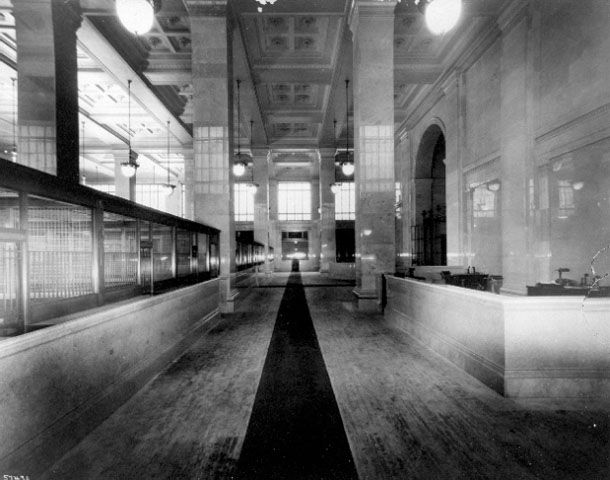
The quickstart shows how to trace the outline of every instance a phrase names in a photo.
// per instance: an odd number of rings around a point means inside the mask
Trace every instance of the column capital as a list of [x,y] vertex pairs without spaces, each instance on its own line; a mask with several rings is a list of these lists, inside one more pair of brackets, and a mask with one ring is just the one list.
[[509,2],[505,2],[505,5],[498,16],[497,22],[498,26],[502,33],[506,33],[512,29],[515,25],[529,13],[529,0],[513,0]]
[[395,8],[399,0],[351,0],[348,15],[348,24],[354,36],[355,34],[356,36],[359,19],[365,17],[393,17]]
[[445,96],[449,96],[451,93],[457,89],[462,77],[463,72],[458,68],[454,68],[453,70],[449,72],[445,79],[441,82],[440,87]]
[[321,160],[326,159],[324,158],[333,157],[333,159],[336,152],[336,148],[320,148],[319,151],[320,156]]
[[399,129],[396,136],[397,138],[397,143],[403,143],[408,140],[410,139],[411,131],[412,130],[405,128],[407,127],[402,127],[404,128]]
[[65,29],[67,21],[70,21],[70,27],[76,31],[81,25],[83,18],[82,11],[79,0],[59,0],[57,1],[53,1],[53,8],[57,10],[58,15],[54,14],[55,26],[60,29]]
[[263,157],[267,159],[269,157],[270,153],[270,149],[266,147],[252,147],[251,149],[251,153],[252,157],[256,157],[258,158]]
[[191,16],[226,16],[227,12],[228,0],[185,0],[184,2],[188,11]]

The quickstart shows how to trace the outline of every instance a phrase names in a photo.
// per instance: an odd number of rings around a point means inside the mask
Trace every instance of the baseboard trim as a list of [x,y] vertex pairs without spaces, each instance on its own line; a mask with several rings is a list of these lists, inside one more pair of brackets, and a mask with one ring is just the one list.
[[503,367],[471,351],[464,346],[408,317],[407,315],[389,307],[386,311],[386,318],[391,325],[414,338],[438,354],[501,395],[505,395],[505,372]]

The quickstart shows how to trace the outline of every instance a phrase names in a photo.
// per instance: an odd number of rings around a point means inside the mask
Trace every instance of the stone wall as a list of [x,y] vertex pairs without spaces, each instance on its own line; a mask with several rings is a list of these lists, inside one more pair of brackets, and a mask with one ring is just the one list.
[[160,295],[132,300],[73,315],[60,324],[0,342],[0,426],[0,472],[27,472],[32,476],[40,473],[72,447],[189,346],[203,330],[210,327],[218,316],[219,294],[219,280],[210,281]]
[[[592,257],[607,245],[610,231],[610,156],[606,153],[610,144],[610,44],[605,20],[610,14],[610,4],[593,0],[591,8],[575,8],[573,0],[505,2],[505,8],[496,19],[490,19],[470,53],[454,60],[435,84],[423,88],[414,105],[408,105],[408,118],[397,131],[396,158],[400,165],[403,203],[398,264],[403,270],[413,254],[409,240],[411,226],[415,224],[416,171],[422,136],[431,125],[439,125],[446,138],[447,261],[449,265],[472,265],[488,273],[504,275],[506,291],[523,294],[526,284],[554,281],[558,267],[571,268],[568,277],[578,282],[589,267]],[[498,178],[501,190],[491,194],[486,186]],[[483,198],[489,211],[484,215],[476,215]]]

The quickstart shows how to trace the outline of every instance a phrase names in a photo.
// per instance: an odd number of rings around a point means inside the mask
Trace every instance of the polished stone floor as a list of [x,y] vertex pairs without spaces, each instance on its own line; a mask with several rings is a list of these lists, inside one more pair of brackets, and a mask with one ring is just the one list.
[[[495,393],[407,335],[386,325],[381,315],[365,315],[355,311],[351,287],[314,274],[263,276],[236,310],[198,340],[194,346],[103,423],[48,471],[44,478],[65,479],[190,479],[269,478],[320,479],[353,478],[353,466],[359,479],[610,479],[610,430],[607,410],[583,404],[560,409],[557,405],[522,406]],[[336,471],[310,443],[318,437],[330,443],[324,448],[345,465]],[[330,436],[319,423],[328,414]],[[277,376],[292,372],[291,383]],[[284,431],[291,424],[292,437]],[[308,461],[317,468],[304,468]],[[294,368],[303,368],[302,378]],[[293,432],[305,432],[302,439]],[[259,446],[267,441],[269,450]]]

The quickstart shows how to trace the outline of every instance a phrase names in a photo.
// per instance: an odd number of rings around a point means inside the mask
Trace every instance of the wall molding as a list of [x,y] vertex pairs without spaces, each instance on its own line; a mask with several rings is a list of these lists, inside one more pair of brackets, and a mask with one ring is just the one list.
[[545,165],[553,158],[560,156],[610,137],[610,102],[599,107],[569,120],[544,132],[542,128],[538,129],[535,138],[535,149],[537,166]]

